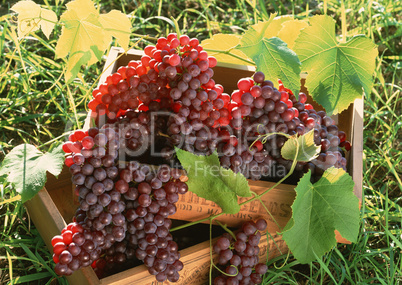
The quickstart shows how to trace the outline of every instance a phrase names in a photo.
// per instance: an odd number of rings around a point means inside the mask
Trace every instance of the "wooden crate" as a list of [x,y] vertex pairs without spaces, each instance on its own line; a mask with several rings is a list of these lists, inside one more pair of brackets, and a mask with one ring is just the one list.
[[[48,175],[48,180],[45,187],[31,200],[25,203],[27,209],[30,217],[44,240],[50,252],[54,249],[51,244],[51,240],[53,236],[60,234],[61,230],[72,220],[77,207],[74,203],[71,194],[72,183],[71,182],[71,175],[66,166],[57,179],[53,175]],[[77,271],[72,275],[66,277],[70,285],[156,285],[155,277],[149,274],[145,265],[142,265],[105,278],[99,279],[91,267],[83,268]],[[209,240],[187,248],[180,251],[181,255],[181,260],[184,264],[184,268],[180,273],[181,277],[179,282],[171,284],[183,285],[188,284],[207,284],[210,260],[209,244]],[[268,243],[265,236],[263,236],[260,247],[260,259],[264,260],[269,249],[268,256],[269,260],[286,252],[281,252],[284,243],[276,233]],[[163,284],[170,284],[168,281]]]
[[[49,176],[45,187],[31,200],[25,204],[30,216],[48,247],[52,252],[51,238],[60,233],[67,223],[71,221],[77,207],[73,200],[71,192],[72,186],[70,173],[65,168],[57,179]],[[285,243],[277,233],[278,229],[284,227],[291,216],[291,208],[295,195],[294,186],[283,184],[270,191],[262,199],[271,213],[270,217],[257,201],[243,206],[240,212],[235,215],[224,215],[218,218],[223,223],[236,227],[243,221],[260,217],[266,218],[268,222],[268,230],[271,236],[267,241],[265,234],[260,244],[260,261],[265,261],[267,256],[271,259],[287,252],[287,247]],[[348,167],[348,171],[352,176],[355,183],[354,193],[361,201],[362,196],[363,104],[362,99],[357,99],[349,108],[334,118],[346,134],[352,145]],[[102,279],[98,279],[91,267],[84,268],[67,277],[70,284],[85,285],[90,284],[125,285],[123,284],[140,285],[157,284],[154,277],[149,274],[145,266],[142,265]],[[207,284],[210,260],[209,251],[209,240],[194,246],[181,250],[181,259],[184,265],[179,282],[175,283],[181,285],[189,284],[196,285]],[[220,210],[218,206],[189,192],[183,195],[177,205],[177,213],[170,218],[191,221],[206,217]],[[225,92],[230,93],[237,88],[236,84],[239,78],[250,76],[254,73],[254,67],[229,64],[219,64],[214,69],[214,80],[225,87]],[[127,65],[130,60],[140,59],[142,51],[131,50],[125,55],[120,48],[112,48],[107,59],[100,81],[104,82],[107,76],[116,71],[119,66]],[[249,181],[252,190],[259,193],[272,186],[272,182],[256,181]],[[337,242],[348,242],[340,237],[337,233]],[[90,117],[88,116],[85,127],[89,127]],[[176,231],[173,235],[180,233]],[[311,102],[317,108],[314,102]]]

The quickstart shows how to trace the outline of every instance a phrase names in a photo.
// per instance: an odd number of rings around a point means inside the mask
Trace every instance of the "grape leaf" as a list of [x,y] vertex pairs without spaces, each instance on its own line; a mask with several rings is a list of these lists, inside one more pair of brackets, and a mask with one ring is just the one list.
[[[280,16],[276,17],[277,13],[275,13],[271,15],[271,17],[275,17],[272,21],[269,26],[269,29],[266,29],[264,36],[267,38],[276,37],[279,35],[278,34],[283,27],[283,25],[285,22],[293,20],[293,17],[289,15]],[[262,23],[264,22],[260,23],[258,24],[264,24]]]
[[63,13],[60,19],[64,24],[59,40],[57,44],[55,53],[57,58],[67,57],[69,55],[66,72],[66,79],[69,81],[77,75],[81,65],[86,64],[93,64],[100,60],[111,41],[111,36],[116,37],[118,41],[124,48],[128,48],[129,39],[131,24],[127,17],[120,12],[113,10],[107,14],[99,16],[99,12],[95,9],[94,3],[90,0],[75,0],[66,4],[68,10]]
[[223,53],[230,50],[231,53],[242,58],[247,59],[249,58],[240,50],[234,48],[240,44],[240,36],[232,34],[214,34],[211,39],[207,39],[201,42],[201,46],[206,50],[211,49],[213,51],[208,51],[208,54],[215,57],[218,62],[222,62],[245,65],[244,61],[236,58],[230,55]]
[[50,35],[53,30],[56,23],[58,21],[57,16],[53,11],[46,9],[41,8],[41,15],[42,21],[41,19],[40,24],[42,31],[49,40]]
[[[101,59],[104,51],[107,47],[106,34],[99,21],[99,16],[93,4],[90,0],[76,0],[66,4],[67,8],[67,11],[63,13],[60,19],[64,24],[62,31],[57,44],[55,54],[59,58],[70,56],[69,61],[73,56],[75,61],[67,63],[66,80],[70,80],[77,75],[79,68],[73,68],[78,62],[82,64],[86,63],[86,61],[91,64]],[[88,50],[91,56],[88,61]]]
[[308,22],[301,20],[296,20],[290,20],[282,23],[282,27],[280,31],[278,32],[277,37],[278,37],[286,43],[287,43],[288,48],[293,49],[294,44],[302,29],[308,26]]
[[53,11],[46,9],[42,8],[34,2],[30,0],[27,1],[20,1],[11,7],[11,11],[12,10],[18,13],[18,33],[19,37],[22,37],[41,28],[46,37],[49,38],[52,31],[57,21],[57,15]]
[[111,37],[114,36],[117,40],[117,41],[123,49],[127,50],[129,46],[129,42],[130,38],[129,36],[131,31],[131,23],[129,19],[126,15],[121,12],[117,10],[113,10],[106,14],[101,14],[99,19],[102,26],[106,31],[106,32],[110,38],[108,41],[109,43],[111,41]]
[[70,80],[76,76],[83,65],[84,65],[91,61],[91,52],[89,51],[83,52],[85,51],[78,51],[73,54],[70,55],[66,66],[66,77],[70,79]]
[[297,260],[302,263],[307,263],[316,259],[316,256],[321,256],[326,252],[336,245],[335,233],[335,229],[338,230],[343,237],[352,242],[356,242],[359,229],[359,200],[353,193],[354,183],[352,179],[344,170],[332,167],[326,170],[320,180],[314,184],[310,183],[311,171],[307,172],[300,180],[296,188],[296,198],[292,206],[293,213],[292,218],[289,222],[291,226],[286,226],[287,231],[283,231],[283,237],[292,252]]
[[300,62],[295,52],[294,52],[287,47],[287,44],[277,37],[267,38],[264,35],[274,18],[271,16],[270,20],[251,26],[241,38],[241,44],[238,48],[251,58],[256,63],[258,71],[262,71],[266,76],[266,78],[272,80],[276,86],[278,86],[277,79],[281,79],[284,85],[288,88],[292,90],[294,94],[298,94],[300,83]]
[[182,166],[187,172],[188,179],[187,183],[190,191],[201,197],[214,202],[219,205],[224,213],[233,214],[238,213],[240,209],[237,196],[246,197],[252,196],[247,179],[240,173],[235,173],[229,169],[225,169],[220,166],[219,158],[216,152],[208,156],[200,155],[196,155],[186,151],[176,148],[176,154]]
[[373,83],[372,76],[375,66],[375,59],[378,53],[375,44],[369,39],[362,35],[354,37],[346,43],[337,43],[335,36],[335,21],[329,16],[321,15],[312,17],[309,20],[311,25],[302,30],[294,45],[294,50],[298,55],[302,63],[302,71],[306,71],[308,74],[305,85],[313,99],[323,106],[330,115],[339,113],[346,108],[353,102],[355,98],[361,98],[363,89],[366,94],[369,94]]
[[[307,162],[317,157],[321,150],[321,146],[316,146],[314,142],[314,128],[308,132],[302,135],[297,137],[293,136],[287,140],[281,149],[281,154],[284,159],[290,160],[294,161],[295,157],[297,161]],[[296,150],[298,149],[298,153],[296,158]],[[296,139],[298,142],[298,147],[297,146]]]
[[16,190],[21,196],[22,203],[32,199],[38,191],[42,189],[46,181],[46,171],[47,171],[56,176],[61,172],[64,162],[64,154],[61,145],[49,152],[44,154],[38,150],[35,146],[28,144],[21,144],[8,153],[5,157],[0,168],[0,176],[7,175],[6,179],[16,187]]

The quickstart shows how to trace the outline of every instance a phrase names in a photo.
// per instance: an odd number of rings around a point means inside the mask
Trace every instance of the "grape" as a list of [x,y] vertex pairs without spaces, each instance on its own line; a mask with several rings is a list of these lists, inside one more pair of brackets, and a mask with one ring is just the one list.
[[152,200],[148,194],[141,194],[138,199],[139,204],[143,207],[147,207],[151,204]]
[[224,237],[221,237],[216,243],[218,247],[222,250],[225,250],[229,248],[230,244],[230,240]]
[[122,180],[118,180],[115,184],[115,188],[117,192],[124,194],[122,193],[126,193],[129,189],[129,185],[126,181]]
[[263,72],[259,71],[260,72],[256,72],[253,76],[254,81],[257,83],[263,83],[265,79],[265,76]]
[[329,165],[333,165],[337,162],[337,158],[334,154],[330,153],[327,153],[325,160],[325,163]]
[[281,118],[286,122],[287,122],[291,121],[294,117],[294,114],[292,110],[290,109],[285,110],[281,115]]
[[105,156],[106,153],[105,148],[101,147],[97,147],[93,149],[93,157],[97,158],[101,158]]
[[329,141],[330,141],[330,146],[333,147],[337,147],[340,143],[341,141],[339,137],[337,136],[332,136]]
[[283,113],[287,108],[287,105],[282,101],[278,101],[275,105],[275,111],[279,114]]
[[[81,172],[86,176],[88,176],[92,174],[94,170],[94,168],[91,164],[87,163],[85,163],[81,168]],[[71,169],[73,167],[70,167],[70,171]]]
[[[267,269],[267,265],[258,262],[258,255],[259,251],[258,244],[260,240],[261,234],[256,228],[262,229],[266,229],[266,220],[260,219],[255,222],[251,221],[248,221],[243,224],[240,231],[236,235],[236,240],[233,240],[233,236],[225,234],[218,239],[213,248],[219,254],[218,263],[223,267],[220,269],[225,271],[227,275],[220,275],[214,279],[214,284],[240,284],[249,284],[252,277],[256,284],[260,284],[262,282],[261,275],[266,273]],[[232,242],[234,241],[233,248],[227,248],[225,247]]]
[[259,85],[255,85],[251,87],[250,90],[251,95],[256,98],[261,96],[262,94],[262,89]]
[[73,156],[73,160],[76,165],[82,165],[84,163],[85,159],[85,158],[81,153],[77,153]]
[[245,92],[247,93],[243,93],[243,95],[241,97],[241,102],[246,105],[251,105],[253,101],[253,97],[251,93]]
[[256,221],[255,224],[256,228],[260,231],[265,231],[265,230],[267,226],[267,222],[263,219],[260,219]]
[[244,251],[246,248],[246,243],[244,241],[240,240],[239,240],[235,242],[234,247],[236,251],[240,253]]
[[324,151],[328,150],[330,145],[330,141],[327,139],[322,139],[320,143],[321,145],[321,150]]

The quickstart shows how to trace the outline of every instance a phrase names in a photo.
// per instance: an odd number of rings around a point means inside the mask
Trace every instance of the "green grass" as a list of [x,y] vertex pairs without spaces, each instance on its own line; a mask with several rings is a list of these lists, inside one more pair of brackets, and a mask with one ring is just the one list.
[[[177,29],[202,40],[216,33],[241,33],[257,20],[267,19],[270,13],[276,11],[281,15],[292,14],[299,19],[326,12],[337,20],[337,34],[341,35],[342,8],[344,7],[348,36],[365,33],[379,46],[379,57],[375,74],[375,83],[371,93],[365,97],[364,126],[364,199],[361,211],[362,219],[359,241],[351,245],[339,245],[320,260],[306,265],[300,264],[291,257],[280,257],[269,262],[269,271],[264,280],[264,284],[402,284],[402,185],[401,180],[402,166],[402,94],[402,48],[401,44],[402,28],[402,2],[389,0],[371,1],[331,0],[307,5],[301,1],[251,1],[233,0],[229,2],[220,0],[210,1],[201,0],[191,1],[127,1],[96,1],[104,13],[114,8],[130,14],[133,26],[131,40],[133,47],[143,48],[155,38]],[[57,40],[54,33],[49,41],[40,32],[24,40],[17,40],[12,31],[15,25],[8,9],[15,1],[0,0],[0,162],[14,146],[24,142],[35,144],[42,150],[46,150],[52,141],[61,141],[69,130],[79,127],[85,114],[91,88],[101,71],[103,62],[84,69],[74,83],[67,86],[62,75],[65,64],[63,59],[54,60],[54,50]],[[19,201],[0,203],[0,284],[66,284],[64,278],[57,278],[52,270],[53,265],[51,256],[30,220],[25,208]],[[67,1],[43,0],[37,2],[49,7],[59,15],[64,11]],[[5,201],[15,196],[15,189],[0,180],[1,201]],[[148,35],[143,40],[137,35]],[[173,19],[179,24],[176,28]]]

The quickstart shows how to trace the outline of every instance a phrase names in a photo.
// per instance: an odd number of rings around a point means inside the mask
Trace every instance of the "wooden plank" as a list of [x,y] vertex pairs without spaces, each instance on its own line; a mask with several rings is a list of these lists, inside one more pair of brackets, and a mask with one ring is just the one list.
[[[286,224],[290,218],[292,213],[291,206],[294,200],[295,196],[294,186],[282,184],[276,188],[271,190],[261,198],[269,212],[262,206],[259,200],[248,203],[242,206],[239,213],[233,215],[227,214],[221,216],[216,219],[222,223],[226,224],[230,227],[239,227],[244,222],[251,219],[263,218],[267,220],[269,232],[274,234],[282,229]],[[195,221],[209,217],[211,215],[220,213],[221,209],[217,204],[199,197],[190,191],[181,196],[176,204],[177,212],[170,218],[189,221]],[[261,193],[275,184],[271,182],[255,181],[249,181],[251,190],[260,195]],[[243,202],[251,198],[240,198],[239,203]]]
[[[27,209],[28,215],[35,225],[42,238],[43,238],[50,252],[53,252],[53,248],[51,244],[51,240],[55,235],[59,235],[62,229],[66,226],[66,222],[60,212],[60,203],[56,205],[45,187],[39,191],[39,193],[33,198],[24,204]],[[99,280],[92,268],[84,268],[75,272],[70,276],[66,276],[69,284],[90,285],[99,285]],[[57,184],[51,184],[47,183],[48,187],[57,186]],[[59,179],[62,183],[66,182],[65,179]],[[70,190],[71,188],[71,179],[69,179],[70,183]],[[61,206],[65,206],[62,202]]]
[[42,188],[34,198],[30,200],[25,203],[29,217],[34,223],[36,227],[40,233],[50,252],[53,248],[51,244],[51,240],[54,235],[60,234],[61,230],[67,225],[61,214],[59,210],[48,193],[45,188]]
[[71,222],[76,210],[77,206],[74,199],[72,191],[71,173],[69,171],[68,167],[64,166],[62,171],[57,178],[51,175],[48,175],[46,186],[47,191],[54,204],[56,205],[58,210],[62,217],[67,223]]
[[363,190],[362,191],[363,183],[363,118],[364,102],[362,98],[354,100],[354,108],[352,124],[353,128],[353,136],[351,141],[350,141],[352,145],[351,150],[351,156],[354,158],[350,160],[349,159],[351,174],[355,183],[354,190],[355,195],[359,198],[360,202],[362,202]]

